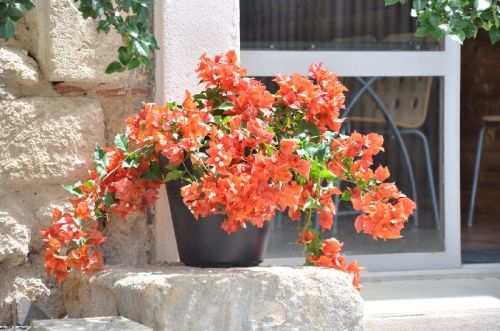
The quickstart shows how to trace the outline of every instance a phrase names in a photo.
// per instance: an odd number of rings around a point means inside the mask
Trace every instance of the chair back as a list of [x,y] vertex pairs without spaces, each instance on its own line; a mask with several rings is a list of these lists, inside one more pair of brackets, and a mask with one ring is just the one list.
[[[384,77],[376,80],[372,85],[373,89],[381,99],[393,118],[395,122],[399,127],[410,128],[418,128],[422,126],[426,119],[428,111],[432,79],[431,77]],[[382,112],[377,106],[367,91],[354,106],[349,117],[351,121],[375,123],[386,123]]]

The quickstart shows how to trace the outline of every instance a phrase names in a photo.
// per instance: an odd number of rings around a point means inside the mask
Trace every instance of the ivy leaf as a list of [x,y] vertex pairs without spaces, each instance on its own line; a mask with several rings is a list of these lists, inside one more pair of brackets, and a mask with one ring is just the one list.
[[475,0],[474,3],[474,7],[475,7],[477,11],[483,11],[490,8],[492,4],[492,0]]
[[393,5],[397,3],[402,3],[402,5],[404,0],[385,0],[385,6],[388,6]]
[[4,20],[0,20],[0,37],[1,37],[6,40],[7,40],[13,36],[15,32],[15,22],[8,18]]
[[498,41],[500,40],[500,27],[494,26],[492,26],[489,31],[489,36],[492,44],[494,44]]
[[127,65],[129,62],[131,58],[130,53],[129,55],[128,50],[127,48],[122,46],[118,50],[119,55],[118,55],[120,63],[123,65]]
[[136,58],[132,58],[128,63],[127,68],[128,70],[132,70],[140,66],[140,60]]
[[97,31],[102,31],[106,34],[108,34],[110,32],[110,28],[109,23],[105,20],[100,20],[97,25]]
[[115,137],[114,142],[115,146],[120,150],[124,152],[126,152],[128,148],[129,144],[129,141],[127,136],[123,134],[117,134]]
[[126,69],[125,68],[120,62],[115,61],[111,63],[110,63],[106,69],[105,71],[108,75],[109,74],[116,72],[122,72]]
[[466,37],[464,32],[462,31],[458,31],[457,33],[449,34],[449,37],[453,40],[459,43],[459,44],[463,44],[463,40],[464,41]]
[[143,45],[143,44],[136,40],[132,40],[131,42],[132,46],[132,51],[139,54],[144,57],[148,57],[149,55],[149,49]]

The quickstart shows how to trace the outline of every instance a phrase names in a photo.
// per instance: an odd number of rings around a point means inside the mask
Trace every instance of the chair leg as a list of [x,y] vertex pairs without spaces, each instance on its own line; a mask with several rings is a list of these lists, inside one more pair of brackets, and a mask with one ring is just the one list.
[[474,212],[476,199],[477,189],[480,171],[480,166],[484,141],[484,138],[486,127],[484,124],[481,127],[479,134],[475,161],[473,178],[470,203],[468,214],[468,219],[467,223],[468,227],[472,227],[473,223]]
[[428,175],[428,179],[429,187],[431,195],[434,217],[435,219],[436,229],[440,231],[441,225],[441,219],[439,211],[438,204],[434,182],[430,150],[429,149],[429,144],[427,138],[423,132],[417,129],[402,129],[400,133],[407,134],[413,134],[420,138],[422,142],[424,151],[426,166]]

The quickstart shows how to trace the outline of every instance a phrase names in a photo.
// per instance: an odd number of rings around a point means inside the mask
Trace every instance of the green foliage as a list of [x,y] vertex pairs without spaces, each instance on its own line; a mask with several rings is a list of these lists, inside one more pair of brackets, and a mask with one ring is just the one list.
[[[412,0],[412,16],[417,17],[417,26],[416,35],[421,36],[432,35],[438,39],[446,35],[450,36],[454,40],[461,43],[466,39],[475,38],[479,29],[483,29],[489,32],[490,39],[493,44],[500,40],[500,0],[432,0],[426,1],[416,0]],[[410,0],[385,0],[386,6],[398,3],[405,4]]]
[[107,170],[106,169],[109,165],[109,158],[106,152],[103,148],[98,145],[97,144],[94,153],[94,157],[93,157],[96,170],[97,173],[99,177],[99,179],[103,179],[107,174]]
[[118,50],[118,61],[114,61],[107,66],[106,73],[121,72],[125,70],[132,70],[142,65],[151,66],[151,56],[152,50],[159,48],[153,35],[148,32],[148,25],[151,13],[150,8],[154,0],[81,0],[79,10],[85,18],[99,19],[97,26],[97,30],[108,34],[112,25],[122,37],[123,45]]
[[114,142],[115,146],[120,150],[124,152],[126,152],[128,148],[129,144],[129,142],[128,137],[124,134],[117,134],[115,137]]
[[32,0],[0,0],[0,37],[6,40],[10,39],[14,35],[16,26],[15,27],[15,22],[19,20],[23,15],[24,13],[28,11],[34,7]]
[[[120,72],[137,68],[142,64],[149,67],[151,64],[151,54],[154,49],[159,49],[156,41],[153,35],[148,32],[148,26],[151,14],[150,8],[154,0],[81,0],[78,8],[84,18],[98,19],[97,30],[108,34],[113,26],[122,37],[123,45],[118,50],[118,60],[110,63],[106,69],[106,73]],[[21,18],[25,12],[29,11],[34,7],[33,0],[0,0],[0,37],[7,40],[13,36],[15,32],[15,22]]]

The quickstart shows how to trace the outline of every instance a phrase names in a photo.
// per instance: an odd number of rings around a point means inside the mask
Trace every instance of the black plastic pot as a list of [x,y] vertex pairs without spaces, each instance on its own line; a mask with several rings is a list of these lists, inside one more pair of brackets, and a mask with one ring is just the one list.
[[179,189],[184,185],[179,181],[167,182],[167,190],[168,196],[180,261],[189,266],[202,267],[240,267],[255,266],[261,263],[267,249],[270,229],[269,222],[262,228],[258,228],[247,222],[247,227],[229,235],[220,228],[225,216],[219,215],[213,215],[196,220],[190,211],[184,204]]

